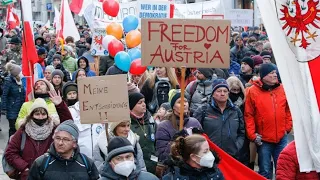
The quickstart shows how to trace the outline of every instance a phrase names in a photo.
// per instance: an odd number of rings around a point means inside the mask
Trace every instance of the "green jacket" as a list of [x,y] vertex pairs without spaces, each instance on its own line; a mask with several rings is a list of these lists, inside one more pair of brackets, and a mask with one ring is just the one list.
[[65,69],[69,71],[71,74],[77,70],[78,69],[77,65],[77,61],[72,57],[71,56],[67,56],[63,59],[62,63]]

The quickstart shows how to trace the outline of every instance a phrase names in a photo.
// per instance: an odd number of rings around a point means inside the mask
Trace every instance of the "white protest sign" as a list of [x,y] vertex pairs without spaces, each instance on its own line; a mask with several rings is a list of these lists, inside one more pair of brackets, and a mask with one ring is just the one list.
[[170,18],[170,5],[169,1],[139,1],[137,6],[138,18],[142,19],[143,18]]
[[251,9],[228,9],[230,10],[226,10],[225,19],[230,20],[231,20],[231,25],[234,26],[249,26],[249,27],[253,26],[253,10]]
[[209,14],[224,14],[224,10],[221,0],[213,0],[211,1],[203,2],[188,4],[175,4],[174,17],[174,18],[187,19],[201,19],[202,17],[202,15]]
[[102,43],[103,38],[106,36],[106,29],[104,28],[94,28],[93,31],[92,41],[91,48],[91,54],[94,56],[104,56],[108,55],[108,51],[103,48]]

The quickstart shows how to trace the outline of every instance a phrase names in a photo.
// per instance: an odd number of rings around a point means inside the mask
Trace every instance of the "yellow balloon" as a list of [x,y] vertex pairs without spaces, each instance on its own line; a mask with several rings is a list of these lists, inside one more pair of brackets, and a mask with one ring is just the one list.
[[112,22],[114,23],[111,23],[107,26],[106,31],[108,35],[112,35],[113,36],[117,39],[119,40],[121,39],[123,35],[123,31],[122,26],[118,23]]
[[133,30],[129,32],[126,36],[125,41],[126,39],[126,43],[128,47],[129,48],[133,48],[138,46],[141,42],[141,32],[137,30]]

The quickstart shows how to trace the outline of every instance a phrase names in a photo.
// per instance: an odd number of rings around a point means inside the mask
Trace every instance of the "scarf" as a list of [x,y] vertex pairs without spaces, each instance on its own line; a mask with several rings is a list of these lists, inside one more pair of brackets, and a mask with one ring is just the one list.
[[52,131],[54,127],[53,121],[49,121],[49,120],[42,126],[37,125],[33,120],[30,120],[25,126],[25,130],[26,134],[32,138],[33,139],[38,141],[39,140],[43,140],[47,139],[52,132]]

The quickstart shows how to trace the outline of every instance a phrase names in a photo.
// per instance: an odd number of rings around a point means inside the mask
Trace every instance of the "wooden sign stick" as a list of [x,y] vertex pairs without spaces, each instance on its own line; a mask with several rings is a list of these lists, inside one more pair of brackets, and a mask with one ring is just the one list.
[[107,143],[109,143],[110,139],[109,133],[108,130],[108,123],[106,123],[105,126],[105,130],[107,139]]
[[179,130],[182,130],[184,125],[184,102],[185,86],[185,78],[186,68],[185,66],[181,68],[181,86],[180,84],[181,89],[181,93],[180,108],[180,115]]

